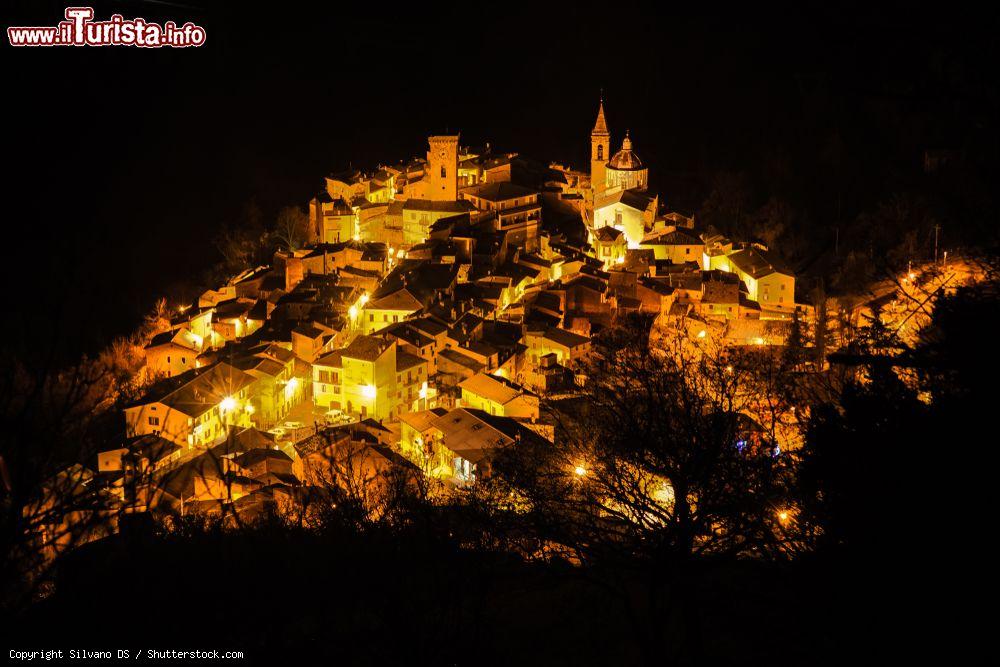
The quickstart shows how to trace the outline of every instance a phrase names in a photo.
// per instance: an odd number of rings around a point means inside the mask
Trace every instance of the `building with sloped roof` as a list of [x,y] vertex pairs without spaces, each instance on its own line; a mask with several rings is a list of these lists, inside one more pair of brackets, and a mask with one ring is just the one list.
[[373,297],[365,304],[362,314],[362,328],[365,333],[370,334],[407,319],[423,310],[424,305],[413,292],[404,286],[396,290],[383,295]]
[[[460,485],[467,485],[489,476],[491,469],[491,460],[501,448],[546,442],[539,434],[512,418],[490,414],[476,408],[458,407],[434,418],[425,432],[422,443],[438,463],[438,475],[444,477],[450,473],[450,481]],[[446,463],[440,466],[442,460]]]
[[748,245],[742,248],[734,248],[730,245],[731,250],[704,254],[703,258],[708,268],[731,272],[739,276],[745,285],[749,299],[759,303],[763,312],[762,317],[767,318],[767,311],[776,312],[791,312],[795,307],[795,277],[793,272],[771,252],[757,245]]
[[595,229],[592,235],[592,243],[596,257],[603,262],[605,268],[624,263],[628,245],[627,240],[621,229],[611,226],[602,226]]
[[475,207],[471,202],[464,200],[436,201],[428,199],[410,198],[403,203],[401,208],[403,237],[403,244],[407,247],[421,243],[430,236],[430,229],[434,222],[440,219],[474,211]]
[[536,251],[539,246],[539,236],[542,218],[542,212],[538,191],[511,182],[501,181],[465,189],[461,194],[463,198],[473,203],[479,211],[490,212],[494,214],[491,218],[493,230],[508,234],[508,241],[530,252]]
[[[623,232],[630,248],[638,248],[649,230],[653,227],[659,205],[658,196],[635,189],[626,190],[617,189],[608,191],[598,196],[594,201],[592,229],[596,230],[605,226],[611,226]],[[591,243],[593,243],[593,232],[591,232]]]
[[198,358],[206,345],[206,340],[195,334],[185,327],[181,328],[161,333],[153,337],[144,349],[147,371],[151,377],[162,376],[173,377],[200,366]]
[[396,339],[360,335],[346,347],[332,352],[318,359],[313,365],[313,398],[316,409],[322,411],[336,411],[362,420],[370,418],[381,421],[395,421],[402,413],[416,409],[424,409],[434,402],[436,394],[430,383],[427,361],[421,357],[399,349]]
[[696,262],[700,264],[704,250],[704,243],[698,235],[686,230],[669,228],[665,230],[658,230],[645,235],[640,244],[640,248],[653,250],[655,260],[668,260],[677,264],[689,262]]
[[227,363],[220,362],[201,369],[196,369],[154,385],[145,397],[125,409],[127,436],[157,435],[182,445],[192,447],[206,447],[225,437],[230,427],[250,428],[252,410],[247,410],[252,389],[258,380],[254,376]]
[[482,410],[492,415],[523,419],[537,419],[539,415],[539,399],[537,395],[511,380],[493,374],[479,373],[461,382],[458,386],[462,390],[461,400],[463,406]]
[[541,330],[526,330],[521,342],[527,347],[528,358],[533,365],[537,366],[545,355],[553,354],[557,362],[567,366],[571,366],[586,357],[590,351],[590,338],[559,327],[548,327]]

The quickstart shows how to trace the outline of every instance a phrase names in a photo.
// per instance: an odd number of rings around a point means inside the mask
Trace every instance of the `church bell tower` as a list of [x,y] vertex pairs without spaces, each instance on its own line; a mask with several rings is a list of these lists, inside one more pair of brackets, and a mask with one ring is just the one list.
[[427,170],[429,174],[429,189],[426,197],[433,201],[456,201],[458,196],[457,188],[458,154],[459,135],[433,135],[428,138],[429,148],[427,155]]
[[599,109],[595,125],[591,133],[591,185],[594,192],[599,193],[605,189],[605,166],[610,157],[610,135],[607,127],[603,105],[603,98],[601,98]]

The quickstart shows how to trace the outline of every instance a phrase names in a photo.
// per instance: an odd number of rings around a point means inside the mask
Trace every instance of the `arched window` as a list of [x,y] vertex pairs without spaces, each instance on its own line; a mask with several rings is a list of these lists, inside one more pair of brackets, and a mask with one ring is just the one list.
[[597,150],[597,159],[599,160],[603,160],[604,156],[603,145],[598,145]]

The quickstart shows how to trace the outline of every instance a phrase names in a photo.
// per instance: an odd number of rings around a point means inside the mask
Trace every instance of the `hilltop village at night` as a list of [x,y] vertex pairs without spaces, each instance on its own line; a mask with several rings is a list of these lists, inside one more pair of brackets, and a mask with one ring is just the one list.
[[[969,603],[996,571],[988,549],[957,545],[993,520],[992,424],[1000,365],[989,338],[1000,326],[1000,100],[995,13],[871,7],[551,3],[407,5],[188,3],[181,1],[46,7],[44,2],[9,3],[8,94],[5,315],[0,352],[0,622],[10,660],[220,660],[269,665],[728,667],[878,664],[976,664],[991,651],[989,619]],[[92,15],[91,27],[139,24],[202,30],[201,45],[47,44],[66,14]]]
[[[398,475],[435,484],[438,494],[465,488],[490,475],[491,456],[503,447],[551,442],[556,432],[543,407],[547,398],[572,397],[588,380],[582,369],[595,335],[626,316],[641,314],[652,320],[651,346],[672,337],[721,350],[781,347],[790,335],[803,336],[815,322],[814,306],[796,291],[796,276],[764,244],[710,234],[648,187],[649,168],[640,157],[641,144],[623,131],[614,136],[601,101],[590,137],[590,165],[584,171],[463,145],[460,133],[430,135],[425,159],[332,175],[309,205],[303,229],[291,229],[270,265],[248,269],[187,304],[168,306],[139,347],[141,395],[124,410],[126,439],[99,453],[95,461],[70,467],[48,486],[50,499],[74,489],[99,490],[109,522],[86,522],[87,538],[67,524],[45,530],[48,547],[107,535],[120,512],[170,515],[234,513],[246,517],[271,509],[292,507],[312,489],[332,482],[328,472],[335,467],[365,486]],[[795,434],[776,448],[796,448]],[[572,472],[588,474],[582,462]]]

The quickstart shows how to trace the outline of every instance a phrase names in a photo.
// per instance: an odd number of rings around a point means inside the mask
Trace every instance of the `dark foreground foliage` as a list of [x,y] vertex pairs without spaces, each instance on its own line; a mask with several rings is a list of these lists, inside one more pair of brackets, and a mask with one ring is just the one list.
[[[114,539],[81,549],[60,566],[56,594],[8,626],[24,645],[49,644],[58,636],[60,645],[239,649],[257,662],[293,664],[308,657],[311,664],[377,665],[396,664],[643,664],[625,605],[600,582],[605,573],[582,571],[564,564],[536,565],[498,554],[459,549],[453,542],[418,529],[330,529],[316,534],[270,524],[238,532],[198,528],[181,536],[159,536],[139,526]],[[691,578],[703,624],[702,664],[808,664],[818,655],[838,650],[838,635],[853,633],[831,613],[830,601],[839,588],[832,571],[806,564],[780,567],[756,562],[701,563]],[[615,572],[637,598],[649,593],[641,573]],[[676,638],[678,625],[669,615],[655,620],[666,639]]]

